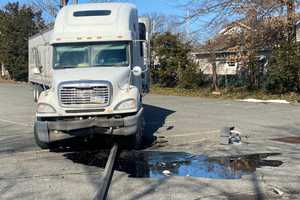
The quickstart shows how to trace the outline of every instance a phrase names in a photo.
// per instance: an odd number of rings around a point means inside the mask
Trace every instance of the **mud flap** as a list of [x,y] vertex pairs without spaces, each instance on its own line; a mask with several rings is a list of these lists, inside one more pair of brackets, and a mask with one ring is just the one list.
[[35,124],[35,129],[37,130],[35,130],[39,140],[42,142],[46,143],[50,143],[49,131],[47,122],[36,121]]

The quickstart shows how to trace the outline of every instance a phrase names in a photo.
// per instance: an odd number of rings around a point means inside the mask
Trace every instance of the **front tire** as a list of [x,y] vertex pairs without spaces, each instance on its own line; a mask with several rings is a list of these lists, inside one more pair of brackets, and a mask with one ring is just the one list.
[[144,145],[144,123],[145,125],[144,119],[142,116],[139,122],[138,127],[138,128],[135,134],[133,135],[132,136],[132,141],[133,147],[135,150],[139,150],[143,149]]
[[38,131],[36,127],[36,125],[34,125],[34,138],[37,145],[42,149],[50,149],[51,147],[51,143],[47,143],[40,140],[39,136],[37,131]]

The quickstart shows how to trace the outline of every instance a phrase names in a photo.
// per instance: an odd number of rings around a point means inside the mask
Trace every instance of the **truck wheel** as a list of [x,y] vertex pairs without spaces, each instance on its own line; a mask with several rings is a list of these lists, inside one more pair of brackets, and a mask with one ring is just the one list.
[[133,137],[133,142],[132,140],[133,147],[135,150],[139,150],[143,148],[144,142],[144,118],[142,117],[139,123],[138,128],[135,134],[135,135],[131,136]]
[[40,140],[39,136],[38,135],[36,125],[34,125],[34,136],[36,144],[42,149],[50,149],[51,147],[51,143],[46,143]]

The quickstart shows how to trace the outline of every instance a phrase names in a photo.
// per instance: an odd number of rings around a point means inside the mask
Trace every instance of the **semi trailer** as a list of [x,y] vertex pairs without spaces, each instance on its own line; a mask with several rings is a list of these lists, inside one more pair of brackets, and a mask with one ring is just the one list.
[[137,9],[134,5],[126,3],[91,3],[85,4],[68,5],[62,8],[57,15],[54,25],[29,38],[29,80],[33,88],[33,99],[36,103],[36,119],[34,123],[34,134],[37,145],[44,149],[50,148],[53,142],[71,137],[84,136],[95,134],[106,134],[126,139],[133,148],[140,148],[143,140],[143,128],[144,124],[142,99],[144,95],[149,92],[150,80],[149,70],[150,60],[150,21],[146,18],[139,18]]

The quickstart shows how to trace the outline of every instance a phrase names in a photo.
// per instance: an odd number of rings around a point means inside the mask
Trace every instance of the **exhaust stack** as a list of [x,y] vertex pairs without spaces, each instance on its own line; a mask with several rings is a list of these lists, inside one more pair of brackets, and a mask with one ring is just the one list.
[[[61,8],[67,5],[69,1],[70,0],[60,0],[60,6]],[[72,2],[74,5],[78,4],[78,0],[72,0]]]
[[61,8],[67,5],[68,1],[69,0],[60,0],[60,6]]

